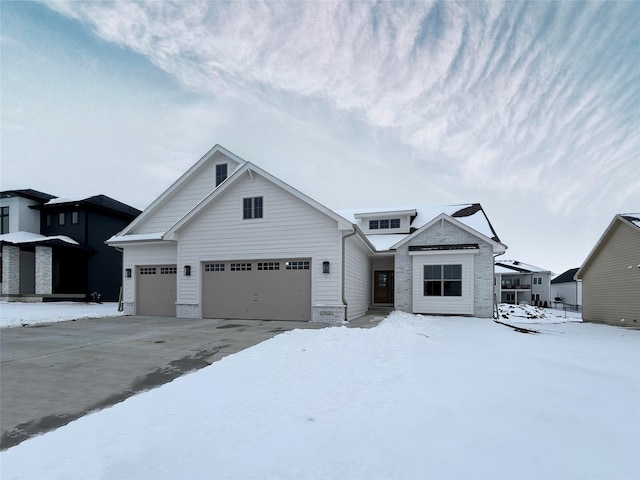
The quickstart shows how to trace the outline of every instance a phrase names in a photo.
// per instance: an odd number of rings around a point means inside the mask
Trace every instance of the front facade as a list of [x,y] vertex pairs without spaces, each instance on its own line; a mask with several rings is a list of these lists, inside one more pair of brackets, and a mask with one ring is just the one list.
[[540,306],[550,306],[551,299],[551,291],[550,284],[552,273],[551,271],[515,260],[500,260],[495,263],[495,276],[494,285],[496,297],[500,303],[513,304],[528,304]]
[[94,298],[106,301],[117,301],[120,293],[122,264],[120,252],[105,245],[105,240],[129,224],[140,212],[133,208],[102,195],[79,199],[66,199],[36,192],[39,198],[27,202],[26,194],[35,198],[32,190],[1,192],[7,202],[10,230],[0,236],[2,247],[2,297],[9,300],[85,300]]
[[[491,279],[493,275],[493,255],[504,250],[479,205],[447,206],[435,213],[413,209],[349,211],[335,212],[316,202],[255,165],[241,159],[217,145],[179,179],[130,225],[107,242],[123,251],[124,313],[140,315],[164,315],[185,318],[221,318],[294,320],[337,323],[363,315],[373,304],[419,313],[441,313],[492,316]],[[481,224],[488,235],[469,227],[465,221]]]
[[640,213],[616,215],[576,274],[576,279],[582,281],[582,320],[626,326],[640,327]]

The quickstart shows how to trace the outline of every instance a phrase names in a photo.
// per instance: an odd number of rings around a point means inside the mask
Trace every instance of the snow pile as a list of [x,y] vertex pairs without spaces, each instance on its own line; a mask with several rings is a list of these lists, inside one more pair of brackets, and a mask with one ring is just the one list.
[[12,327],[27,326],[88,318],[98,318],[122,315],[117,309],[118,305],[117,302],[102,303],[62,302],[53,302],[33,303],[11,302],[2,301],[0,304],[0,328]]
[[525,304],[521,305],[503,304],[499,304],[499,321],[510,323],[542,324],[572,322],[582,322],[581,314],[574,312],[567,312],[560,310],[539,307]]
[[413,479],[424,478],[557,479],[640,478],[640,465],[637,460],[640,432],[640,387],[636,368],[640,333],[610,326],[578,323],[548,324],[546,333],[525,336],[485,318],[427,317],[394,312],[375,329],[337,327],[287,332],[170,383],[72,423],[53,432],[29,440],[0,454],[3,480],[27,478],[89,479],[265,479]]

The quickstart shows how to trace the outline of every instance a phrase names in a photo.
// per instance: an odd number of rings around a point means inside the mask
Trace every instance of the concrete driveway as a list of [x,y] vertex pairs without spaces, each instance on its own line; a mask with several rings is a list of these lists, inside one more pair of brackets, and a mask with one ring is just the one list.
[[[1,430],[0,451],[16,445],[32,436],[52,430],[86,414],[115,404],[139,392],[164,384],[185,373],[207,366],[223,357],[257,344],[282,332],[298,328],[311,329],[323,328],[327,325],[304,322],[244,320],[191,320],[166,317],[145,317],[130,316],[72,321],[28,327],[1,329],[0,334],[0,424]],[[375,326],[384,316],[369,315],[351,323],[351,326],[364,327]]]

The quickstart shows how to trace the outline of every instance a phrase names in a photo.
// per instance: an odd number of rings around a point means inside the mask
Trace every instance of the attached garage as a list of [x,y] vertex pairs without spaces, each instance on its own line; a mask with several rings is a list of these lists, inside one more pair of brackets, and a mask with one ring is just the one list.
[[138,266],[136,273],[136,296],[137,302],[136,311],[136,315],[162,316],[176,316],[176,299],[177,269],[176,265],[155,265],[151,266]]
[[311,320],[311,259],[277,259],[273,260],[256,261],[206,262],[202,264],[202,318],[212,318],[279,320],[306,321]]

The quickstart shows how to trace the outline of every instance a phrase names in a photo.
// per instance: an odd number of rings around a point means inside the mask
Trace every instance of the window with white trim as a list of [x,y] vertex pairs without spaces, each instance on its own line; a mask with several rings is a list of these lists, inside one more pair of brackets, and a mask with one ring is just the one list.
[[542,285],[542,277],[534,277],[533,280],[533,284],[536,285]]
[[224,164],[220,164],[216,165],[216,186],[220,185],[227,177],[227,172],[228,168],[226,163]]
[[451,265],[424,265],[424,285],[423,296],[462,296],[462,265],[457,264]]
[[369,230],[387,229],[391,229],[400,228],[400,218],[392,218],[394,219],[389,219],[369,220]]
[[250,197],[243,199],[243,219],[252,219],[263,218],[263,197]]

